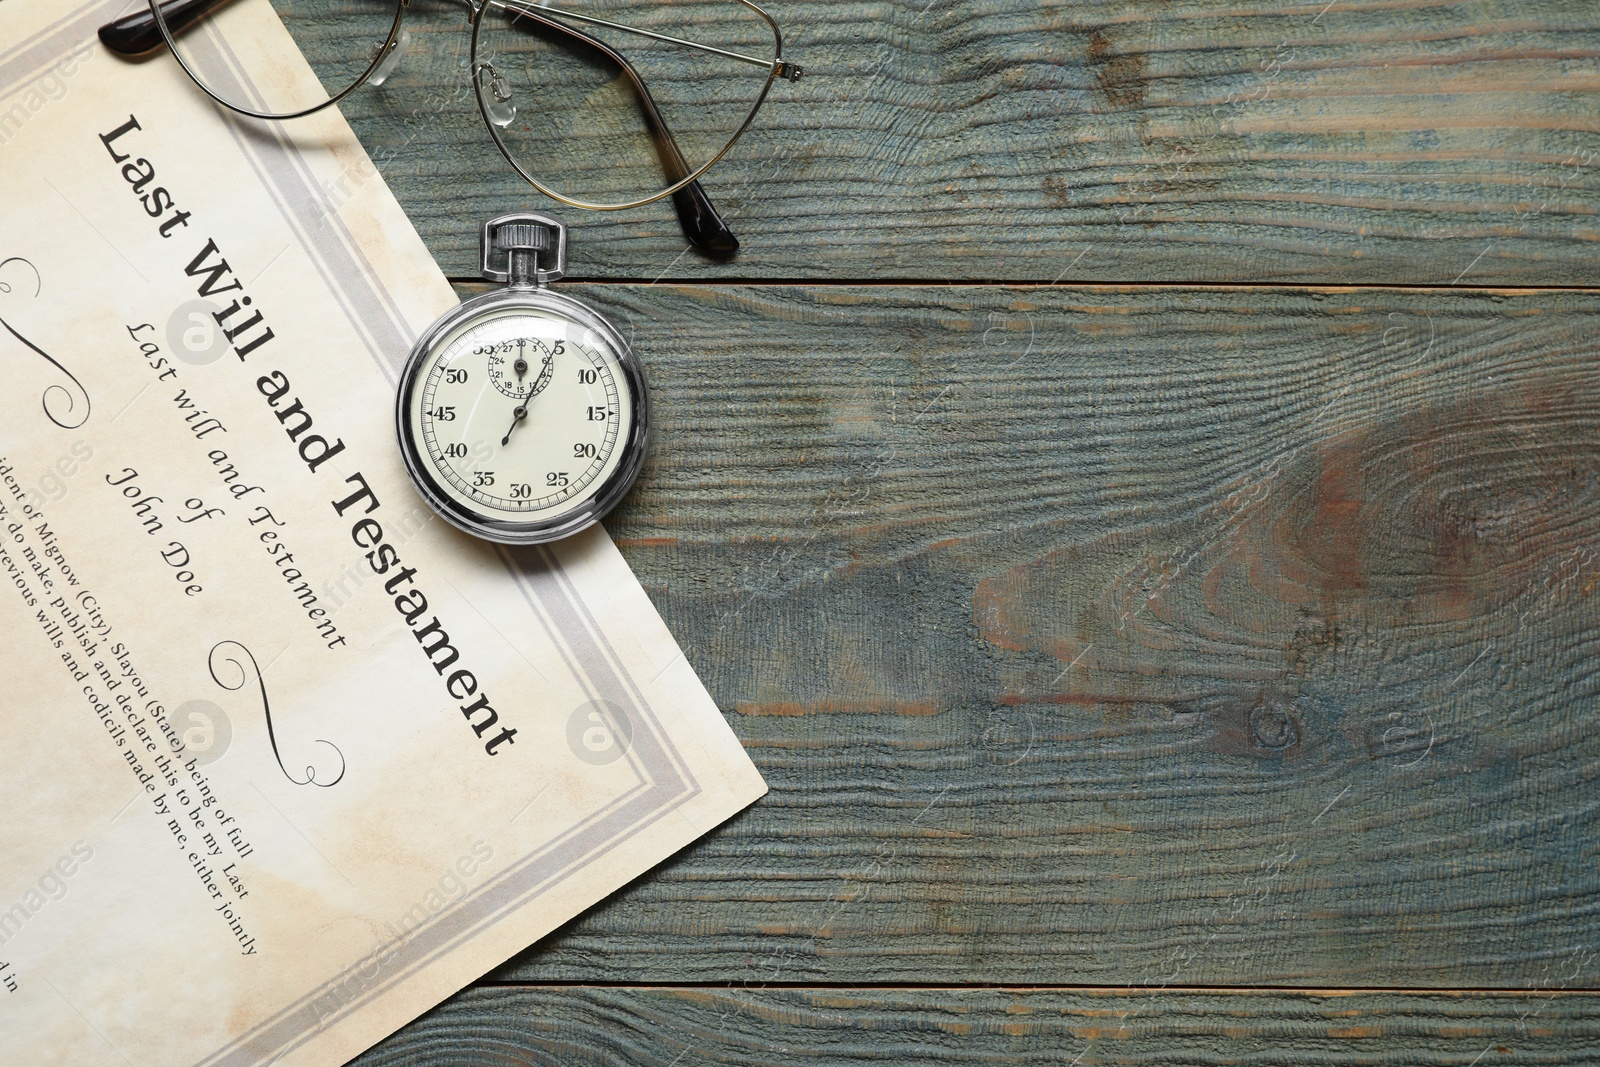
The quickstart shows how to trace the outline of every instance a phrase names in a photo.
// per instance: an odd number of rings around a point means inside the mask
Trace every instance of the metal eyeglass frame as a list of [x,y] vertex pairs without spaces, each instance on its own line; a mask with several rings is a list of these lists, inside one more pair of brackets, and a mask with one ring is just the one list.
[[[748,128],[778,77],[797,82],[803,74],[802,68],[784,59],[781,31],[770,15],[750,0],[730,0],[761,16],[774,36],[774,57],[768,60],[548,6],[539,0],[452,0],[468,10],[471,29],[471,75],[481,117],[500,153],[519,175],[544,194],[568,206],[597,210],[627,210],[671,196],[686,238],[699,249],[713,255],[730,255],[740,246],[699,184],[699,178],[726,154]],[[615,204],[578,200],[550,188],[527,171],[508,148],[490,114],[484,91],[493,92],[498,75],[491,64],[478,62],[479,37],[484,16],[491,11],[510,13],[604,55],[627,75],[650,130],[668,185],[651,196]],[[727,143],[708,161],[691,171],[641,77],[623,55],[597,39],[550,16],[556,16],[719,55],[732,60],[767,68],[767,77],[751,109]],[[412,0],[392,0],[396,10],[388,34],[367,67],[353,83],[324,102],[293,113],[258,112],[223,99],[209,89],[173,44],[173,39],[229,0],[149,0],[149,9],[127,15],[101,27],[99,37],[109,50],[122,55],[142,55],[167,45],[190,79],[214,101],[238,113],[263,120],[286,120],[310,115],[340,102],[371,79],[400,41],[405,12]]]

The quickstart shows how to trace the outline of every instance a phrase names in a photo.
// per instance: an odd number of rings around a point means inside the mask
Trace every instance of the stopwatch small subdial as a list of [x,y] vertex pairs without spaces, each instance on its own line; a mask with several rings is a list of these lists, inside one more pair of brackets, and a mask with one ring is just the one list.
[[537,341],[519,342],[517,347],[507,352],[498,352],[489,357],[488,374],[496,389],[511,400],[525,401],[537,395],[547,386],[553,376],[555,355]]

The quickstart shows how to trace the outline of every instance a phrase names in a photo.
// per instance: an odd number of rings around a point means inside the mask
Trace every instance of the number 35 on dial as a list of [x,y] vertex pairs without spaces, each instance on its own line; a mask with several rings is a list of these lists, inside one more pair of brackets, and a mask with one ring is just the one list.
[[504,543],[540,543],[564,537],[594,523],[623,497],[639,473],[646,449],[648,397],[636,358],[611,325],[584,305],[547,290],[500,290],[468,302],[438,322],[417,344],[402,380],[396,418],[402,451],[415,484],[436,511],[466,532]]

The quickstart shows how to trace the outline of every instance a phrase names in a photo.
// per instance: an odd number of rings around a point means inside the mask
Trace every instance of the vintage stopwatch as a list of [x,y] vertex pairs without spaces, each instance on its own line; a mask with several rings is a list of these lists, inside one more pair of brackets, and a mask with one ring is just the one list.
[[571,535],[595,523],[622,499],[639,474],[646,452],[649,412],[646,384],[636,358],[619,332],[594,310],[547,287],[564,275],[568,231],[563,223],[544,215],[519,212],[484,222],[481,233],[481,269],[484,277],[508,286],[468,300],[436,321],[416,342],[401,378],[396,409],[398,439],[408,471],[420,494],[446,521],[475,536],[507,544],[544,543]]

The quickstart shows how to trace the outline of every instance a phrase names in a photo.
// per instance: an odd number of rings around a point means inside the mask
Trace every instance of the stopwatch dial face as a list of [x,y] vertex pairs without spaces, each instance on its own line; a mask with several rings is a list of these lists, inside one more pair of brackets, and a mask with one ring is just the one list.
[[416,369],[419,378],[407,413],[422,467],[442,494],[492,518],[515,522],[545,521],[577,508],[596,495],[622,462],[632,428],[633,397],[616,353],[604,337],[571,320],[542,310],[510,309],[473,318],[445,334]]

